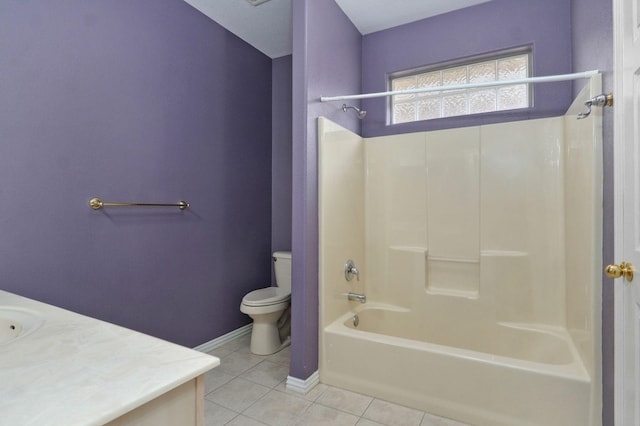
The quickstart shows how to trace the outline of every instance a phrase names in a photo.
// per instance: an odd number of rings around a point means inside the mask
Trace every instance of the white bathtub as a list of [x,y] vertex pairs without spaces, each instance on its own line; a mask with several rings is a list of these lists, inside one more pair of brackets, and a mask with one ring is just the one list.
[[445,323],[428,323],[410,311],[365,305],[356,311],[359,322],[357,327],[353,326],[354,312],[346,314],[327,326],[323,331],[324,363],[320,371],[322,382],[338,386],[476,425],[522,425],[567,426],[591,424],[590,401],[591,380],[568,333],[564,329],[508,323],[481,326],[466,322],[467,328]]

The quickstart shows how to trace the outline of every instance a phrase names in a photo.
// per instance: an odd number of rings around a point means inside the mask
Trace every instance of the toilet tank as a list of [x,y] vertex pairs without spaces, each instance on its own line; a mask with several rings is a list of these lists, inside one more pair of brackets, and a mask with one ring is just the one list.
[[291,252],[278,251],[273,253],[273,257],[276,281],[278,287],[291,291]]

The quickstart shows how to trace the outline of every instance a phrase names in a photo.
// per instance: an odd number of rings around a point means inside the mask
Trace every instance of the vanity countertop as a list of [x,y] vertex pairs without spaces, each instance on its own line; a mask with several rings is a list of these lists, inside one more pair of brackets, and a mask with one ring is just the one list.
[[219,365],[218,358],[118,326],[0,290],[0,307],[10,307],[34,311],[45,319],[40,327],[10,342],[0,343],[0,425],[102,425],[156,398]]

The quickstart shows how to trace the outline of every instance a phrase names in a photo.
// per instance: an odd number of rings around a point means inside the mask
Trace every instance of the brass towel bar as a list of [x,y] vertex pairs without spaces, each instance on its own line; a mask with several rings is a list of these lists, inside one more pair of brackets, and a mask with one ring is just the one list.
[[89,202],[90,207],[95,210],[99,209],[106,206],[114,206],[118,207],[125,206],[142,206],[146,207],[149,206],[153,207],[157,206],[178,207],[181,211],[187,208],[191,205],[184,201],[180,201],[176,204],[154,203],[117,203],[103,202],[100,198],[94,197]]

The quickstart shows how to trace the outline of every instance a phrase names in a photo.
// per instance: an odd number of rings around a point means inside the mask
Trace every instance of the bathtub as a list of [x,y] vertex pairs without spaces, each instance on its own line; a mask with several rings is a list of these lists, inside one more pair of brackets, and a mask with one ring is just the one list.
[[567,331],[561,328],[512,323],[474,324],[467,321],[459,327],[443,322],[428,322],[406,309],[368,304],[342,316],[324,328],[322,335],[324,355],[320,373],[322,382],[476,425],[550,425],[566,426],[591,424],[590,401],[591,380]]

